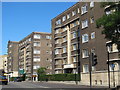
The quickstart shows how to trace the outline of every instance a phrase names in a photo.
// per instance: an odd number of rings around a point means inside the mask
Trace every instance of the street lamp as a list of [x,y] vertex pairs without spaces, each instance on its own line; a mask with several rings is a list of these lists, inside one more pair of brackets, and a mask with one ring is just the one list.
[[109,48],[111,44],[110,43],[106,43],[107,50],[107,54],[108,62],[107,61],[108,67],[108,79],[109,89],[110,87],[110,71],[109,64],[110,66],[109,59],[109,50],[110,52]]

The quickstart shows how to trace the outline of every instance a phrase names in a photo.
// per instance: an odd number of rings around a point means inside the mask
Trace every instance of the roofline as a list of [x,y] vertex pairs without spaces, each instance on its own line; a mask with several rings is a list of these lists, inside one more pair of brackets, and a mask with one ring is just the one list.
[[19,43],[23,41],[27,38],[31,36],[31,35],[36,33],[43,34],[47,34],[51,35],[51,33],[43,32],[33,32],[31,33],[19,41]]
[[77,2],[73,5],[61,13],[52,19],[50,20],[53,20],[61,15],[66,12],[70,9],[72,8],[80,2],[81,1]]

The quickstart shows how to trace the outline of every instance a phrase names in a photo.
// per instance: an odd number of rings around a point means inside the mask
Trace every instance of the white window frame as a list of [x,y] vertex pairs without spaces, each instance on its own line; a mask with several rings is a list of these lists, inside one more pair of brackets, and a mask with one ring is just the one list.
[[[40,46],[40,42],[35,42],[34,41],[33,46]],[[39,43],[39,44],[38,45],[38,43]]]
[[77,45],[75,44],[73,44],[73,50],[77,50]]
[[67,19],[71,18],[70,17],[70,13],[68,14],[67,15]]
[[83,34],[82,37],[82,43],[85,43],[89,41],[89,37],[88,34]]
[[95,32],[92,32],[91,35],[91,39],[94,39],[95,37]]
[[42,37],[38,34],[34,34],[34,39],[40,39]]
[[72,11],[72,16],[75,16],[76,15],[76,11],[74,11],[76,10]]
[[34,49],[33,53],[36,54],[40,54],[40,50],[38,49]]
[[83,73],[88,73],[89,71],[89,66],[90,65],[86,64],[84,65],[83,66]]
[[85,4],[85,5],[81,7],[81,14],[83,14],[87,12],[87,4]]
[[90,4],[90,8],[93,8],[94,6],[94,1],[91,1]]
[[67,51],[66,47],[63,47],[63,53],[66,53]]
[[73,62],[77,62],[77,57],[73,57]]
[[82,29],[88,27],[88,19],[87,19],[83,21],[82,22]]
[[66,16],[63,16],[62,19],[63,23],[66,19]]
[[83,49],[82,52],[82,58],[90,57],[89,56],[89,54],[88,49]]
[[59,49],[55,49],[55,55],[59,54]]
[[56,25],[60,25],[61,23],[61,19],[60,19],[56,21]]
[[40,57],[34,57],[33,60],[35,62],[40,62]]
[[74,31],[72,34],[73,39],[77,37],[77,33]]

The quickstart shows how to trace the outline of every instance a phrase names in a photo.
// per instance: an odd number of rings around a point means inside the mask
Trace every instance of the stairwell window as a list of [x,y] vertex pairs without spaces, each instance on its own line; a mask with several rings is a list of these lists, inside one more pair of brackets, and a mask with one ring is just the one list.
[[73,32],[73,38],[76,38],[77,37],[77,33],[75,32]]
[[83,21],[82,22],[82,29],[88,27],[88,20],[87,19]]

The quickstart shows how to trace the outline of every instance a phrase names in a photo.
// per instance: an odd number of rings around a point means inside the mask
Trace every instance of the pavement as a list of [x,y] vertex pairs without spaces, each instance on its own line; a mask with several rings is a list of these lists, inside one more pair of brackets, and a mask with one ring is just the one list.
[[27,89],[31,90],[29,89],[34,90],[45,90],[43,89],[47,90],[45,89],[50,90],[74,90],[72,89],[77,90],[75,89],[80,90],[111,90],[113,89],[109,89],[106,87],[96,86],[98,87],[94,86],[91,88],[88,86],[82,85],[78,85],[81,83],[76,84],[75,82],[69,81],[61,82],[63,81],[52,81],[44,82],[46,81],[39,82],[41,81],[37,82],[39,81],[36,82],[26,81],[23,82],[9,82],[9,84],[8,85],[4,85],[2,86],[2,90],[29,90]]

